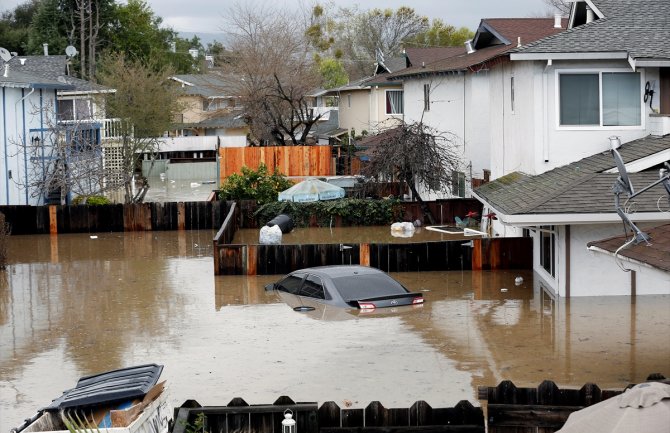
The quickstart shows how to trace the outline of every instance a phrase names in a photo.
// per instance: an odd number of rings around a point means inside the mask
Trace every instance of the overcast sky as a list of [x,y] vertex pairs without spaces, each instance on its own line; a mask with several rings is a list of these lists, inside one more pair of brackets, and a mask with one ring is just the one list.
[[[481,18],[523,17],[536,16],[549,10],[543,0],[365,0],[361,1],[347,0],[334,1],[337,6],[351,6],[358,5],[360,9],[385,8],[396,8],[403,5],[411,6],[420,14],[431,18],[440,18],[445,22],[458,27],[465,26],[475,31]],[[186,32],[203,32],[214,33],[223,31],[225,13],[229,7],[237,2],[232,0],[146,0],[156,14],[163,18],[165,24],[177,31]],[[266,5],[297,7],[301,5],[309,5],[313,2],[298,0],[253,0],[260,10]],[[21,0],[1,0],[0,10],[11,10],[18,4],[25,3]]]

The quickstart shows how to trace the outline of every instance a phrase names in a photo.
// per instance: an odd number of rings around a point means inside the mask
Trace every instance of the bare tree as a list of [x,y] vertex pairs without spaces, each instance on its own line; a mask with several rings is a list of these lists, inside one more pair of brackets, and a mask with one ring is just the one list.
[[102,145],[99,139],[99,128],[90,117],[80,117],[75,120],[58,122],[54,115],[55,111],[53,104],[47,103],[42,108],[32,107],[31,115],[44,119],[45,128],[26,137],[19,137],[11,142],[16,146],[19,159],[24,160],[24,165],[13,181],[22,186],[33,198],[37,197],[57,201],[62,205],[77,196],[101,195],[115,186],[107,180],[104,166]]
[[421,122],[403,123],[397,127],[383,132],[379,134],[368,151],[369,161],[364,170],[364,174],[371,177],[388,179],[393,178],[406,182],[416,200],[421,204],[424,214],[431,224],[435,224],[435,219],[419,193],[419,186],[429,193],[441,192],[451,187],[453,172],[457,171],[461,165],[461,159],[456,144],[457,140],[453,134],[441,132]]
[[570,13],[572,5],[572,2],[563,0],[543,0],[546,5],[550,7],[551,11],[559,13],[563,16],[568,16]]
[[252,4],[237,4],[230,9],[228,17],[230,36],[230,46],[233,53],[230,63],[224,66],[224,71],[233,77],[230,92],[240,97],[253,135],[259,140],[268,140],[281,145],[289,143],[295,145],[305,144],[311,128],[320,119],[321,114],[315,113],[308,95],[319,86],[320,76],[310,53],[310,48],[305,36],[306,18],[282,9],[260,9]]

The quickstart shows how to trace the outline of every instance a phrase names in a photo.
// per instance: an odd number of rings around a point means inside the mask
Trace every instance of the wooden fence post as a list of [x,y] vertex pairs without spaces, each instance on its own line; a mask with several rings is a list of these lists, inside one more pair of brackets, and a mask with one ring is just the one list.
[[49,205],[49,212],[50,230],[50,234],[54,235],[58,233],[57,216],[57,206],[53,205]]
[[178,230],[184,230],[185,228],[185,217],[186,219],[185,203],[183,202],[179,202],[178,205],[178,209],[177,213],[178,217]]

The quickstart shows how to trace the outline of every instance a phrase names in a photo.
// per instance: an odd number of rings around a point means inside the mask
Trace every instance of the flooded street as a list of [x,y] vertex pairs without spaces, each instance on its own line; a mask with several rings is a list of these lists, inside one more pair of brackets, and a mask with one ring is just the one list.
[[[518,386],[536,386],[548,378],[563,386],[581,387],[585,382],[595,382],[602,388],[621,388],[656,371],[670,376],[670,297],[662,296],[592,298],[554,301],[536,288],[530,272],[436,272],[391,274],[413,291],[422,291],[427,302],[421,309],[364,316],[340,310],[322,310],[308,314],[295,312],[274,294],[265,292],[263,286],[278,277],[214,277],[211,241],[214,231],[188,232],[97,233],[50,236],[17,236],[9,239],[10,268],[0,274],[0,432],[6,432],[76,383],[78,377],[111,369],[151,362],[166,365],[162,377],[168,382],[171,403],[176,406],[191,398],[205,405],[224,405],[238,395],[250,403],[270,403],[285,394],[297,401],[334,401],[343,407],[345,399],[360,408],[377,399],[388,407],[406,406],[423,399],[434,407],[452,406],[464,398],[477,405],[477,386],[493,386],[508,378]],[[523,284],[515,286],[516,276],[523,276]]]

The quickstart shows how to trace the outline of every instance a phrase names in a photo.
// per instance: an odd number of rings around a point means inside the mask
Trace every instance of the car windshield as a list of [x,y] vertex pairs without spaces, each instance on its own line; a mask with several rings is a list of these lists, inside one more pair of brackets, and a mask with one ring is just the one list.
[[408,292],[402,285],[385,274],[366,274],[364,275],[354,275],[338,277],[332,279],[333,283],[338,290],[344,300],[348,301],[392,295],[403,294]]

